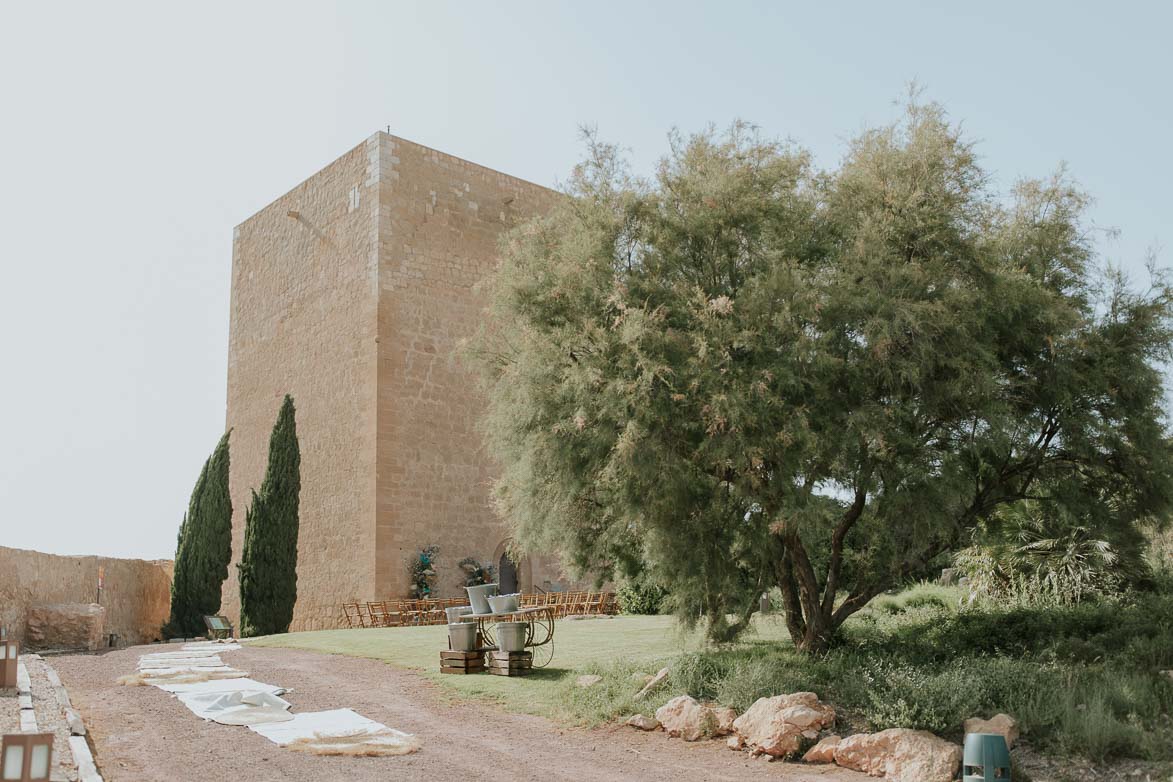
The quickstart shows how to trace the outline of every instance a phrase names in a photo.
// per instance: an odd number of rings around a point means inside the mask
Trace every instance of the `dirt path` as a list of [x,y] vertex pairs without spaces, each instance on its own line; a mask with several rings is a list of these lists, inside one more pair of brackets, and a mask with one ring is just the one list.
[[134,671],[139,655],[160,650],[157,646],[132,648],[97,656],[54,657],[53,663],[90,730],[100,771],[109,782],[249,780],[428,780],[493,778],[515,780],[588,780],[594,782],[629,780],[771,780],[788,782],[866,782],[867,776],[834,768],[767,762],[728,750],[722,741],[688,743],[623,727],[588,730],[563,729],[542,718],[504,713],[487,706],[452,702],[441,689],[423,677],[371,660],[318,654],[297,650],[248,648],[225,654],[225,661],[249,673],[255,679],[289,688],[294,712],[348,707],[391,727],[419,735],[423,750],[405,757],[363,758],[317,757],[282,749],[251,731],[200,720],[175,699],[154,687],[128,687],[115,684],[117,677]]

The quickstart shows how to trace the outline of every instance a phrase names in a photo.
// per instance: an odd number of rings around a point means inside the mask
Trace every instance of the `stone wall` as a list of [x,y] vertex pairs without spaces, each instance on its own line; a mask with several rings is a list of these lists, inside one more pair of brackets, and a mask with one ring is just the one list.
[[[458,347],[481,323],[485,301],[475,286],[497,266],[499,237],[507,227],[547,207],[558,195],[552,191],[384,133],[377,133],[241,224],[234,234],[226,425],[232,429],[233,563],[223,593],[223,612],[239,622],[237,564],[251,490],[260,486],[266,465],[269,435],[284,393],[295,398],[302,462],[297,604],[291,630],[339,626],[343,601],[403,598],[408,592],[408,562],[424,545],[440,545],[438,596],[461,595],[458,561],[469,555],[497,565],[507,534],[489,504],[489,488],[495,471],[476,429],[484,403],[471,370],[461,363]],[[521,589],[570,584],[553,558],[534,558],[517,567]]]
[[159,629],[169,616],[172,562],[165,560],[152,561],[85,556],[60,556],[19,549],[0,547],[0,623],[18,640],[24,640],[30,607],[45,604],[87,604],[98,600],[97,584],[99,567],[104,568],[104,586],[99,603],[105,608],[104,634],[118,634],[120,643],[144,643],[159,639]]
[[[380,160],[379,215],[379,326],[376,554],[376,591],[383,595],[406,595],[409,581],[408,563],[425,544],[440,546],[436,584],[437,596],[460,595],[462,582],[455,563],[469,555],[496,565],[507,532],[491,508],[489,490],[495,471],[476,428],[485,403],[472,370],[461,361],[459,346],[483,323],[485,299],[475,286],[499,263],[498,238],[508,227],[548,207],[558,195],[551,190],[381,132],[376,135]],[[541,561],[531,578],[534,563],[522,563],[518,575],[523,590],[545,579]]]
[[298,553],[298,598],[292,627],[300,629],[335,625],[338,605],[347,600],[373,598],[374,544],[375,309],[374,207],[377,202],[377,167],[371,158],[371,145],[364,142],[237,227],[234,235],[226,425],[232,429],[230,484],[233,507],[233,559],[224,588],[222,610],[235,623],[239,623],[239,588],[237,567],[243,543],[244,521],[252,490],[260,486],[267,463],[269,437],[284,394],[294,396],[302,472]]

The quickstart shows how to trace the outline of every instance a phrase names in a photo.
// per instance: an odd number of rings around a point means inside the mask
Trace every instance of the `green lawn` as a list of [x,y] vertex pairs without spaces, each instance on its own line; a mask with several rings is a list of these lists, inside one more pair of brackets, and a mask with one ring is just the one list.
[[[443,675],[438,672],[440,650],[447,648],[446,628],[442,626],[314,631],[276,635],[249,641],[249,645],[288,648],[377,659],[395,666],[421,671],[456,695],[491,699],[512,710],[570,720],[582,719],[581,709],[568,707],[574,693],[574,678],[585,672],[612,672],[617,665],[630,672],[621,686],[636,690],[631,673],[653,673],[682,653],[702,649],[700,634],[681,631],[672,616],[621,616],[606,620],[560,621],[556,624],[553,658],[548,666],[522,679],[487,675]],[[765,618],[747,641],[784,638],[786,626],[777,618]]]

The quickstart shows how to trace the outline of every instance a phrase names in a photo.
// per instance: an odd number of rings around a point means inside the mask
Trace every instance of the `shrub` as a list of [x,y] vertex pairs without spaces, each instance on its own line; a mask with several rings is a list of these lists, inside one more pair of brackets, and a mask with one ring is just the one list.
[[300,453],[296,430],[295,411],[292,398],[286,394],[271,435],[267,469],[259,492],[253,491],[251,506],[247,509],[242,558],[239,564],[241,611],[240,632],[243,637],[288,632],[297,596],[297,545],[299,529]]
[[617,599],[620,610],[625,614],[650,615],[659,614],[667,595],[667,590],[644,575],[636,578],[628,580],[620,586],[617,592]]
[[227,577],[231,553],[231,527],[232,507],[229,489],[229,432],[223,435],[211,456],[206,461],[192,493],[178,536],[171,594],[170,618],[161,631],[165,637],[189,637],[202,635],[207,631],[202,617],[220,613],[222,585]]

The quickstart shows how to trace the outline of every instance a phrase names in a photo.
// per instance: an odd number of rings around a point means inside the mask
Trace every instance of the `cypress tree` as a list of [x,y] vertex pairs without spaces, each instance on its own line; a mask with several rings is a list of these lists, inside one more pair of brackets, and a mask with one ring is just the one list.
[[270,439],[268,466],[259,492],[253,490],[251,505],[247,511],[242,557],[239,565],[241,609],[240,632],[243,637],[287,632],[291,622],[296,598],[296,572],[299,523],[300,455],[296,432],[295,410],[292,398],[286,394]]
[[205,462],[193,491],[178,535],[174,571],[171,587],[171,607],[169,619],[163,629],[164,635],[170,637],[191,637],[205,633],[203,616],[216,614],[220,610],[222,585],[227,576],[231,552],[231,527],[232,507],[229,489],[229,432],[225,432],[211,455]]

